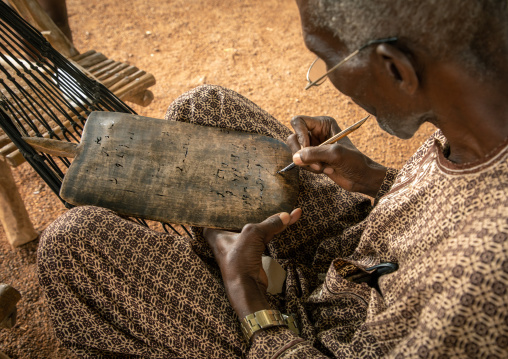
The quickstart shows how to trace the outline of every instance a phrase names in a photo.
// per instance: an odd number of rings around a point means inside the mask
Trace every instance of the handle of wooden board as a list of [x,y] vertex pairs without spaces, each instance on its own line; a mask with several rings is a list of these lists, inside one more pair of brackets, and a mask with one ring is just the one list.
[[22,137],[23,140],[36,150],[44,153],[60,157],[64,157],[73,158],[77,155],[77,148],[78,144],[70,142],[56,140],[39,137]]

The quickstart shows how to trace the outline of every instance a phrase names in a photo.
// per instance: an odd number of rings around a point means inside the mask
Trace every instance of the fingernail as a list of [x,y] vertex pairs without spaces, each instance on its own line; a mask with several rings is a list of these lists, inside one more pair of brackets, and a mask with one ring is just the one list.
[[324,169],[323,172],[324,173],[328,175],[334,174],[332,173],[334,172],[333,168],[329,167],[328,167]]
[[318,171],[320,170],[321,166],[318,164],[314,164],[316,163],[312,164],[311,163],[310,167],[315,170]]
[[283,224],[284,225],[288,224],[290,220],[290,215],[288,213],[284,212],[279,215],[279,216]]
[[303,163],[303,161],[302,160],[299,152],[296,152],[293,156],[293,162],[297,165],[299,165]]

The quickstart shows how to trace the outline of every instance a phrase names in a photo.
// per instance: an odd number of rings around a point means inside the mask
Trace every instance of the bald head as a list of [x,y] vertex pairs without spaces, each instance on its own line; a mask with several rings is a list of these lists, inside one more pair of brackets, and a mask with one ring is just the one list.
[[505,65],[508,57],[508,0],[376,0],[301,0],[300,8],[305,7],[306,20],[315,27],[330,31],[352,51],[368,41],[374,39],[395,36],[399,37],[399,44],[410,51],[417,49],[436,59],[457,60],[470,70],[478,73],[497,72]]

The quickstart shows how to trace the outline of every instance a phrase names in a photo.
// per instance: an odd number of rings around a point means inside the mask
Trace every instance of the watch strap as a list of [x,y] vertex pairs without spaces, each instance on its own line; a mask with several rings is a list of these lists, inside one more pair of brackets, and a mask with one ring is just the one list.
[[299,334],[293,316],[288,316],[283,314],[277,310],[263,310],[252,313],[241,319],[241,325],[242,331],[247,340],[249,341],[255,332],[262,329],[277,326],[286,326],[298,335]]

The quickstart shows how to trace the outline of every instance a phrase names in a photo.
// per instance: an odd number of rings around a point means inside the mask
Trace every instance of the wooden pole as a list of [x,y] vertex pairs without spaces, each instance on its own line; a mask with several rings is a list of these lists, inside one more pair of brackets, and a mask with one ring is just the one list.
[[8,240],[12,247],[17,247],[29,242],[37,238],[39,234],[34,228],[30,220],[26,209],[17,188],[10,168],[3,157],[0,157],[0,221],[6,234]]
[[78,55],[79,53],[72,43],[55,24],[42,8],[36,0],[10,0],[11,2],[23,18],[29,22],[40,31],[43,32],[46,38],[56,50],[66,57],[70,57]]

